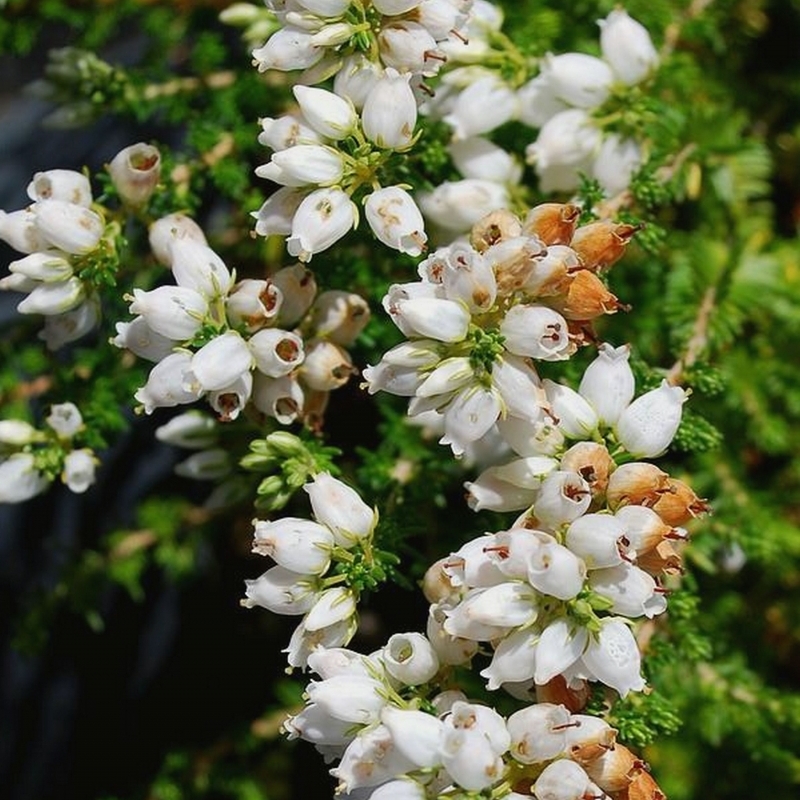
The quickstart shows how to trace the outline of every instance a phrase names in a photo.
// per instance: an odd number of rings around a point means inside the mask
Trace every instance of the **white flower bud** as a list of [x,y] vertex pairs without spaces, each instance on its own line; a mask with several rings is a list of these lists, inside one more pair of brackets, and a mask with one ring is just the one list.
[[178,342],[153,331],[148,325],[144,317],[139,316],[129,323],[121,322],[116,323],[117,336],[109,341],[117,347],[128,349],[136,355],[149,361],[158,362],[162,360],[173,351]]
[[[321,186],[336,184],[341,180],[344,168],[342,156],[335,149],[323,145],[303,144],[273,153],[271,163],[280,168],[280,175],[272,178],[278,182],[290,186],[314,185]],[[266,177],[261,169],[257,174]]]
[[596,57],[581,53],[570,52],[558,55],[547,54],[541,62],[541,72],[557,97],[572,106],[591,110],[602,104],[608,96],[614,76],[610,67],[606,62]]
[[339,674],[322,681],[311,681],[306,690],[309,701],[319,706],[331,717],[354,724],[366,725],[377,721],[383,708],[387,703],[381,682],[367,676],[356,674]]
[[658,54],[645,27],[630,17],[624,9],[615,9],[603,20],[597,21],[601,29],[600,42],[603,57],[611,66],[617,78],[627,85],[633,85],[643,80],[658,64]]
[[9,419],[7,420],[0,420],[0,449],[4,446],[10,446],[16,448],[22,447],[40,438],[41,434],[30,424],[22,420]]
[[141,314],[150,329],[172,341],[185,341],[191,339],[200,327],[208,311],[208,304],[206,299],[196,291],[185,287],[164,285],[146,292],[135,287],[133,291],[133,301],[129,308],[131,314]]
[[334,78],[333,88],[337,95],[348,98],[358,110],[362,108],[369,93],[384,72],[381,65],[367,58],[362,54],[354,54],[345,58]]
[[313,42],[313,34],[295,27],[285,26],[277,30],[263,46],[252,51],[254,62],[260,72],[265,72],[271,69],[286,71],[308,68],[318,62],[324,54],[324,49]]
[[560,314],[544,306],[519,304],[509,309],[500,325],[500,331],[505,339],[505,347],[514,354],[549,361],[563,360],[569,357],[574,348],[570,340],[567,322]]
[[52,246],[72,254],[81,254],[89,252],[96,247],[104,231],[104,223],[100,215],[86,207],[58,200],[41,200],[33,206],[36,226],[39,232]]
[[213,418],[197,410],[191,410],[173,417],[170,421],[156,429],[155,435],[158,440],[174,446],[190,449],[205,449],[214,444],[217,438],[218,428],[217,424]]
[[474,136],[452,142],[447,149],[456,167],[465,178],[491,181],[501,184],[517,184],[521,176],[522,168],[515,158],[495,144],[484,138]]
[[0,462],[0,503],[21,503],[45,491],[49,485],[49,481],[35,469],[33,455],[26,453],[17,453]]
[[640,674],[641,656],[635,639],[630,629],[624,620],[616,618],[605,618],[600,621],[601,629],[597,637],[591,639],[582,659],[586,667],[593,673],[594,677],[617,691],[624,698],[630,691],[642,691],[646,685]]
[[14,249],[22,253],[30,254],[34,252],[48,249],[50,244],[36,226],[34,210],[28,209],[23,209],[8,213],[0,209],[0,240],[4,241]]
[[517,97],[514,91],[494,74],[489,74],[471,83],[457,96],[454,106],[444,119],[453,129],[455,139],[465,139],[491,131],[512,119],[517,114]]
[[[391,734],[393,742],[401,754],[420,769],[431,769],[439,765],[441,761],[438,750],[443,727],[443,722],[434,715],[413,709],[401,709],[387,704],[382,710],[380,718]],[[419,685],[419,682],[410,682],[406,685]]]
[[208,300],[227,295],[232,283],[231,273],[218,254],[206,245],[191,237],[173,238],[170,244],[170,266],[178,286],[192,289]]
[[427,239],[424,229],[424,222],[420,211],[413,199],[406,191],[397,186],[392,186],[377,190],[368,195],[365,201],[365,214],[368,224],[379,241],[388,246],[412,256],[419,256],[425,248]]
[[73,493],[84,493],[95,481],[95,472],[97,461],[92,451],[88,449],[72,450],[65,458],[61,479]]
[[190,403],[198,399],[201,393],[198,387],[191,386],[187,383],[186,376],[190,368],[192,355],[186,351],[178,351],[167,356],[153,367],[150,372],[145,386],[138,389],[134,396],[137,401],[143,405],[146,414],[150,414],[158,407],[172,407],[178,405]]
[[256,579],[246,580],[246,597],[241,602],[242,606],[251,608],[257,605],[277,614],[290,615],[303,615],[312,608],[320,595],[315,579],[291,571],[281,566],[274,566]]
[[402,300],[390,305],[389,311],[395,324],[403,330],[398,320],[408,326],[416,335],[444,342],[460,342],[466,337],[471,319],[470,313],[462,304],[446,299],[420,297]]
[[160,178],[161,158],[158,149],[145,143],[138,143],[122,149],[107,166],[114,187],[125,204],[134,207],[139,207],[147,203],[155,190]]
[[291,234],[287,241],[288,252],[303,262],[309,261],[313,255],[328,248],[356,226],[358,219],[357,207],[344,191],[334,188],[325,188],[312,191],[299,205],[293,219]]
[[357,119],[355,110],[349,101],[329,91],[309,86],[295,85],[292,89],[305,119],[320,135],[330,140],[337,141],[348,136],[356,125]]
[[594,161],[591,171],[594,178],[598,181],[608,196],[612,196],[624,191],[629,186],[632,175],[642,163],[642,152],[638,143],[632,138],[623,139],[617,134],[611,134],[605,137]]
[[55,169],[36,173],[27,188],[27,195],[34,202],[49,199],[59,200],[88,208],[92,202],[92,192],[89,180],[83,173],[71,170],[59,169]]
[[79,278],[73,276],[63,281],[48,283],[41,283],[28,294],[17,306],[17,312],[24,314],[57,315],[69,311],[79,305],[85,298],[85,293],[83,285]]
[[409,83],[411,73],[400,74],[394,69],[390,68],[385,71],[384,75],[376,80],[365,97],[362,112],[362,125],[365,136],[378,147],[386,149],[403,149],[408,147],[413,140],[417,119],[417,104]]
[[60,437],[65,438],[71,438],[84,428],[83,420],[79,410],[76,405],[70,402],[55,404],[51,406],[50,413],[44,422]]
[[579,386],[579,393],[591,403],[600,421],[608,425],[615,425],[622,412],[630,403],[635,391],[635,380],[629,364],[630,346],[624,345],[616,348],[604,342],[598,349],[598,356],[589,365],[585,371]]
[[239,376],[249,371],[253,363],[254,359],[246,341],[237,332],[229,331],[221,335],[213,338],[192,356],[190,370],[186,377],[190,386],[197,385],[204,392],[223,389],[234,383]]
[[620,443],[636,458],[652,458],[664,452],[672,441],[679,427],[682,415],[682,407],[688,396],[682,388],[670,385],[665,379],[659,388],[646,393],[633,401],[622,413],[617,422],[615,430]]
[[545,379],[543,385],[554,416],[558,426],[566,435],[572,438],[582,439],[589,438],[598,425],[598,417],[593,407],[577,392],[564,385]]
[[230,474],[231,470],[231,461],[229,453],[221,448],[212,448],[195,453],[175,465],[174,471],[177,476],[196,480],[204,480],[217,481]]
[[570,713],[564,706],[550,703],[538,703],[515,712],[507,720],[507,726],[511,739],[510,753],[515,760],[524,764],[532,764],[550,760],[559,756],[566,748],[566,734],[570,720]]
[[313,632],[339,623],[355,615],[356,609],[356,598],[352,589],[338,586],[323,591],[305,617],[304,622],[306,630]]
[[448,358],[442,361],[431,371],[418,388],[416,394],[421,397],[427,397],[450,393],[459,389],[474,378],[474,370],[468,356]]
[[529,163],[534,163],[538,172],[554,166],[570,166],[577,168],[595,155],[601,144],[602,134],[592,123],[588,113],[582,109],[568,109],[557,114],[547,121],[540,131],[536,141],[526,148],[526,157]]
[[379,391],[384,391],[398,396],[411,397],[415,396],[420,385],[424,379],[424,375],[415,367],[402,367],[393,365],[383,360],[378,365],[366,367],[362,372],[364,382],[361,386],[367,388],[369,394],[374,394]]
[[391,636],[382,651],[383,662],[388,673],[395,679],[408,686],[418,686],[428,682],[435,676],[439,668],[439,662],[433,647],[426,637],[419,633],[411,633],[401,634],[397,633]]
[[151,224],[149,230],[149,244],[157,260],[167,266],[171,265],[173,256],[172,245],[175,240],[190,239],[203,245],[207,245],[206,238],[201,228],[192,218],[180,213],[173,213],[159,219]]
[[291,517],[285,517],[272,522],[256,520],[255,525],[253,552],[273,558],[276,563],[294,572],[313,575],[322,575],[329,568],[331,551],[334,543],[334,537],[328,528],[313,521]]
[[50,252],[36,252],[14,261],[9,264],[10,272],[27,277],[35,281],[40,281],[46,283],[65,281],[73,275],[73,270],[69,261],[59,254]]
[[315,519],[332,530],[337,544],[347,548],[353,546],[356,541],[370,536],[377,522],[377,513],[367,506],[355,490],[333,477],[328,473],[324,472],[316,475],[311,483],[306,484],[304,488],[309,495]]
[[297,334],[275,328],[258,330],[247,342],[257,369],[266,376],[276,378],[288,374],[302,363],[305,355],[303,341]]
[[486,180],[467,179],[453,182],[447,181],[439,185],[431,193],[421,193],[417,195],[417,202],[424,215],[430,220],[448,231],[465,232],[487,214],[500,208],[506,208],[509,204],[508,190],[501,184]]

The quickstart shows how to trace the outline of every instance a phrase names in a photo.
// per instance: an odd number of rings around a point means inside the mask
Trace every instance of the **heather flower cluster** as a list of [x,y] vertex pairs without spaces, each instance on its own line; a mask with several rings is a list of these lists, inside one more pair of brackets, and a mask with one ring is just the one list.
[[0,503],[21,503],[46,491],[57,478],[73,492],[79,494],[84,492],[95,482],[95,471],[98,460],[92,448],[79,446],[85,427],[80,410],[71,401],[52,405],[41,430],[22,420],[8,419],[0,420]]
[[543,192],[572,191],[578,187],[581,173],[595,178],[610,196],[626,188],[632,175],[644,160],[640,143],[630,136],[604,132],[595,114],[617,87],[630,88],[646,80],[658,65],[658,55],[647,30],[623,9],[615,9],[604,19],[599,21],[601,58],[582,53],[549,54],[541,61],[539,74],[519,89],[519,120],[539,130],[536,140],[526,148],[526,159],[535,167]]
[[272,521],[255,520],[253,552],[270,558],[276,563],[258,578],[246,581],[246,596],[241,605],[249,608],[259,606],[278,614],[303,616],[286,650],[289,667],[306,667],[310,656],[317,648],[334,648],[348,643],[357,629],[357,607],[361,585],[372,585],[370,572],[372,567],[379,580],[382,576],[372,543],[379,515],[365,503],[355,490],[327,473],[319,473],[306,487],[315,520],[287,517]]
[[207,244],[202,230],[185,215],[170,215],[155,222],[150,229],[150,245],[159,261],[169,267],[176,282],[147,291],[135,288],[130,299],[131,322],[119,322],[113,343],[155,363],[144,386],[134,396],[148,414],[157,408],[185,405],[204,397],[222,421],[234,421],[249,403],[257,411],[285,425],[301,418],[312,427],[319,424],[330,392],[346,383],[354,369],[347,350],[370,318],[367,303],[356,294],[337,290],[318,293],[313,275],[300,264],[284,268],[268,278],[239,280]]
[[475,224],[468,241],[440,248],[419,264],[420,281],[391,286],[383,301],[384,308],[408,340],[386,352],[378,364],[363,370],[369,392],[380,391],[410,397],[409,416],[425,416],[426,425],[440,423],[444,433],[439,443],[450,445],[456,456],[492,431],[504,438],[519,436],[522,429],[540,430],[552,417],[549,398],[533,362],[565,360],[590,339],[591,322],[597,317],[615,312],[621,305],[599,275],[619,258],[636,229],[629,225],[600,222],[578,227],[579,209],[571,204],[543,204],[532,209],[522,221],[509,211],[494,212]]

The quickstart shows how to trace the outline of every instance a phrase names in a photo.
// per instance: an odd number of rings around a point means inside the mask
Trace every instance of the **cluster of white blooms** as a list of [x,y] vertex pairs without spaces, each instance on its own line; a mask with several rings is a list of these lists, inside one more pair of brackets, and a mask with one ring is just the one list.
[[285,71],[304,70],[298,83],[313,84],[337,73],[348,72],[351,80],[361,80],[361,73],[372,73],[388,68],[422,77],[434,76],[447,58],[441,46],[454,39],[463,43],[462,31],[468,20],[472,0],[265,0],[266,6],[275,14],[282,26],[262,46],[253,51],[254,62],[261,72],[271,69]]
[[[35,174],[26,191],[32,203],[28,207],[9,213],[0,210],[0,238],[25,256],[9,264],[10,275],[0,280],[0,288],[27,294],[16,308],[21,314],[39,314],[45,316],[45,325],[39,336],[50,350],[56,350],[88,333],[98,324],[100,305],[94,288],[78,274],[83,267],[115,259],[114,238],[117,226],[106,224],[103,214],[93,208],[93,197],[89,179],[82,173],[70,170],[54,169]],[[146,202],[155,188],[160,172],[160,155],[154,147],[140,143],[124,149],[106,166],[113,184],[125,205],[135,208]]]
[[369,319],[368,304],[358,295],[340,290],[318,293],[313,275],[300,264],[281,269],[269,278],[237,280],[218,255],[207,244],[200,228],[184,215],[170,215],[155,222],[150,229],[150,244],[157,258],[171,269],[177,285],[163,285],[149,291],[134,289],[129,311],[137,316],[130,322],[119,322],[113,343],[157,364],[135,396],[149,414],[156,408],[189,404],[204,396],[223,421],[234,420],[249,402],[258,411],[287,425],[300,417],[313,427],[319,421],[330,391],[344,385],[355,370],[346,348],[355,340]]
[[263,120],[259,141],[274,151],[270,162],[258,168],[255,174],[281,185],[256,213],[256,232],[261,235],[286,235],[288,252],[306,263],[314,254],[330,247],[356,225],[359,217],[358,207],[352,198],[365,187],[369,193],[363,198],[367,222],[377,238],[386,245],[414,256],[420,255],[427,242],[422,216],[411,196],[400,186],[380,187],[379,176],[383,164],[394,152],[409,149],[415,138],[417,105],[409,82],[411,75],[388,67],[380,76],[373,75],[370,87],[357,100],[352,92],[343,96],[317,87],[295,86],[293,91],[300,107],[296,113]]
[[10,275],[0,280],[0,288],[25,293],[26,297],[16,307],[20,313],[45,315],[45,326],[40,335],[49,349],[55,350],[89,332],[98,322],[99,307],[95,297],[75,272],[75,265],[79,259],[97,248],[104,236],[106,225],[101,215],[90,208],[92,201],[91,187],[87,177],[79,172],[56,169],[36,174],[26,190],[32,204],[26,208],[8,213],[0,210],[0,238],[25,256],[9,264]]
[[[490,642],[495,650],[491,664],[480,673],[488,679],[488,688],[523,692],[561,678],[573,691],[589,680],[600,681],[624,695],[645,688],[640,672],[640,654],[628,619],[657,616],[667,608],[661,576],[680,571],[680,557],[675,545],[687,537],[681,526],[705,506],[688,488],[650,463],[625,460],[652,457],[665,451],[677,431],[686,392],[666,384],[633,400],[634,380],[628,362],[628,348],[602,345],[597,359],[586,370],[578,392],[545,380],[555,430],[544,437],[521,430],[509,440],[522,456],[506,465],[488,468],[477,480],[466,484],[472,508],[499,510],[527,509],[508,530],[481,535],[434,565],[426,578],[426,593],[432,604],[428,636],[450,638],[455,662],[469,660],[475,651],[469,643]],[[609,452],[602,435],[619,446]],[[619,467],[613,456],[623,457]]]
[[97,459],[91,448],[75,448],[74,439],[84,430],[84,422],[78,409],[71,401],[51,406],[50,413],[45,420],[46,428],[40,430],[22,420],[0,420],[0,503],[16,503],[23,502],[45,491],[57,476],[74,493],[83,493],[94,483]]
[[615,85],[634,86],[648,77],[658,64],[658,55],[647,30],[622,9],[615,9],[604,19],[599,21],[602,58],[580,53],[549,54],[542,60],[539,74],[519,90],[519,119],[540,131],[537,138],[526,150],[527,160],[535,166],[543,192],[577,189],[581,172],[595,178],[610,195],[626,188],[632,174],[642,162],[641,148],[635,139],[614,133],[605,135],[592,115],[609,97]]
[[270,557],[276,564],[258,578],[246,581],[246,598],[241,602],[244,607],[261,606],[277,614],[302,615],[302,619],[291,638],[287,651],[289,666],[304,668],[312,652],[319,647],[337,647],[350,641],[357,627],[358,586],[346,581],[346,574],[334,570],[335,566],[359,564],[366,554],[369,562],[378,515],[376,511],[369,507],[352,488],[323,471],[304,487],[309,496],[315,521],[287,516],[274,521],[254,520],[255,534],[253,552]]
[[386,352],[378,364],[363,372],[370,394],[381,390],[411,398],[408,415],[440,418],[444,433],[440,441],[459,455],[493,429],[515,437],[520,426],[540,428],[552,417],[551,402],[533,364],[534,360],[553,361],[566,359],[586,342],[591,321],[620,307],[598,274],[620,257],[635,227],[601,222],[576,228],[580,209],[573,205],[545,204],[533,208],[522,221],[508,211],[493,212],[474,226],[468,243],[460,241],[439,249],[419,264],[420,281],[391,286],[382,304],[408,340]]
[[346,649],[318,647],[308,656],[308,665],[322,678],[307,684],[307,706],[283,725],[290,738],[309,740],[329,760],[339,760],[330,773],[339,780],[337,792],[372,800],[429,800],[493,790],[491,796],[543,800],[601,800],[620,790],[642,791],[641,796],[657,800],[663,798],[641,760],[616,741],[616,731],[600,718],[572,712],[567,706],[546,701],[528,705],[506,718],[486,705],[470,701],[461,691],[441,688],[439,672],[443,664],[432,641],[414,632],[392,635],[384,647],[367,656]]

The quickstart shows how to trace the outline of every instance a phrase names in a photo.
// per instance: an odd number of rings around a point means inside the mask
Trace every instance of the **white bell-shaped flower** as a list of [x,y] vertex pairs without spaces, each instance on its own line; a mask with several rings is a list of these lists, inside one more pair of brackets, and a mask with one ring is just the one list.
[[396,185],[373,191],[365,200],[365,217],[375,236],[384,244],[412,256],[419,256],[425,248],[427,239],[424,229],[424,222],[420,211],[410,194]]
[[88,208],[92,202],[92,193],[89,179],[81,172],[63,169],[54,169],[36,173],[27,188],[27,196],[34,202],[49,199],[59,200]]
[[391,304],[390,313],[394,322],[405,332],[404,327],[414,335],[446,342],[460,342],[466,337],[471,319],[469,311],[460,303],[450,300],[431,297],[414,297]]
[[149,374],[145,386],[138,389],[134,396],[137,401],[143,405],[146,414],[151,414],[157,407],[172,407],[178,405],[191,403],[199,398],[202,393],[199,387],[188,382],[187,375],[190,369],[192,354],[186,351],[178,351],[167,356],[153,367]]
[[581,516],[572,522],[566,532],[565,541],[566,546],[585,561],[588,568],[592,570],[605,567],[612,567],[621,563],[626,558],[632,558],[635,554],[631,549],[626,538],[626,527],[614,516],[609,514],[595,513]]
[[305,395],[295,376],[287,375],[273,379],[256,372],[254,378],[252,401],[255,407],[263,413],[274,418],[283,425],[288,425],[296,420],[303,410],[305,399]]
[[218,433],[218,424],[212,417],[198,410],[191,410],[174,417],[156,429],[155,434],[157,440],[177,447],[189,449],[204,449],[211,446],[216,442]]
[[464,245],[455,244],[449,249],[449,256],[445,259],[441,274],[441,282],[448,299],[459,301],[465,304],[472,314],[488,311],[494,304],[497,294],[497,282],[491,264],[472,248]]
[[617,422],[615,430],[620,443],[636,458],[652,458],[664,452],[672,441],[679,427],[682,415],[682,407],[688,396],[681,387],[672,386],[665,379],[659,388],[646,393],[635,399],[622,413]]
[[395,634],[391,636],[382,651],[383,661],[387,672],[395,679],[406,685],[417,686],[427,682],[435,676],[439,668],[438,658],[431,644],[426,637],[419,633]]
[[434,649],[441,665],[457,665],[467,663],[476,653],[479,646],[477,641],[450,635],[443,626],[447,618],[445,609],[452,608],[444,604],[438,604],[430,606],[426,630],[426,634]]
[[158,219],[150,225],[148,232],[149,243],[154,255],[161,264],[170,266],[172,259],[172,245],[175,240],[184,239],[189,239],[207,246],[207,240],[201,228],[192,218],[180,213],[174,213]]
[[602,135],[599,129],[593,125],[589,116],[583,109],[577,108],[560,112],[547,121],[541,129],[535,142],[526,148],[526,158],[530,163],[534,163],[538,172],[553,167],[563,166],[576,168],[594,157],[601,144]]
[[415,73],[427,76],[435,75],[445,59],[438,49],[436,42],[428,31],[421,25],[415,22],[403,21],[395,24],[385,25],[381,28],[377,38],[381,59],[386,66],[394,68],[400,73]]
[[480,671],[480,675],[487,679],[487,688],[491,691],[498,689],[504,684],[521,682],[532,679],[535,668],[535,658],[538,635],[530,627],[510,632],[496,644],[492,660],[489,666]]
[[336,290],[329,290],[318,295],[311,310],[312,315],[311,324],[316,337],[322,338],[347,348],[353,344],[364,329],[370,318],[369,306],[366,300],[359,295],[351,292]]
[[232,275],[220,256],[209,247],[196,239],[185,236],[173,238],[169,244],[170,256],[170,266],[178,286],[191,289],[209,300],[227,295],[232,285]]
[[310,704],[303,709],[298,714],[288,718],[283,724],[283,728],[289,740],[299,738],[317,745],[343,746],[352,741],[354,737],[353,726],[351,722],[336,719],[328,715],[324,709],[315,704]]
[[621,619],[612,617],[602,619],[600,633],[591,639],[582,659],[583,663],[593,674],[596,679],[616,690],[623,698],[630,691],[642,691],[646,685],[640,673],[641,657],[636,641],[628,625]]
[[459,181],[446,181],[440,184],[431,192],[417,194],[417,201],[424,215],[443,229],[450,232],[465,232],[490,212],[509,205],[509,196],[507,188],[502,184],[489,180],[466,179]]
[[179,286],[163,285],[149,291],[133,288],[133,300],[129,308],[131,314],[141,314],[150,330],[174,341],[189,341],[199,329],[208,312],[208,304],[203,295],[192,289]]
[[471,590],[467,593],[462,601],[453,607],[444,609],[447,618],[443,626],[445,632],[454,637],[460,637],[478,642],[483,641],[489,641],[505,636],[508,632],[508,628],[496,625],[490,625],[476,620],[472,614],[472,607],[480,603],[480,598],[488,589],[479,588]]
[[48,283],[39,283],[17,306],[17,312],[24,314],[58,315],[73,309],[83,302],[86,296],[83,284],[79,278],[73,276],[63,281]]
[[543,524],[555,529],[578,518],[587,511],[591,502],[591,489],[584,479],[576,473],[565,471],[553,471],[543,480],[534,508],[535,515]]
[[465,356],[446,358],[438,364],[423,380],[416,391],[416,395],[420,397],[431,397],[450,393],[456,391],[471,381],[474,376],[474,370],[469,358]]
[[176,465],[174,471],[176,475],[194,480],[210,480],[217,481],[230,474],[231,470],[231,459],[229,453],[222,448],[212,448],[193,454]]
[[459,391],[444,413],[444,434],[439,441],[440,444],[449,445],[457,457],[463,455],[468,445],[484,436],[495,423],[501,411],[501,403],[498,393],[493,389],[487,389],[480,385],[473,385]]
[[557,55],[547,54],[542,61],[541,73],[552,88],[555,96],[572,106],[585,109],[592,109],[602,104],[608,96],[614,77],[612,70],[606,62],[594,56],[581,53],[572,52]]
[[464,486],[467,491],[467,501],[470,508],[475,511],[480,511],[486,509],[500,512],[526,509],[534,502],[538,492],[539,480],[533,481],[530,486],[516,484],[506,479],[505,474],[502,467],[490,467],[485,470],[473,481],[465,482]]
[[358,540],[369,536],[377,522],[377,513],[364,502],[355,490],[333,477],[329,473],[323,472],[315,476],[313,482],[305,485],[304,489],[308,494],[316,520],[331,530],[338,545],[349,548]]
[[614,426],[624,409],[630,404],[635,392],[635,380],[629,364],[630,348],[627,344],[617,347],[604,342],[598,349],[598,356],[587,366],[579,386],[579,394],[593,406],[601,423]]
[[402,709],[388,705],[381,710],[381,722],[390,731],[395,746],[402,755],[414,764],[417,769],[431,769],[441,764],[441,758],[439,754],[439,744],[444,723],[439,719],[431,714],[411,709]]
[[317,63],[323,56],[325,51],[322,47],[316,45],[313,40],[313,33],[296,27],[287,25],[277,30],[267,41],[263,46],[252,51],[254,62],[260,72],[265,72],[271,69],[286,71],[298,69],[305,69]]
[[274,284],[266,280],[246,279],[235,283],[226,299],[226,316],[230,325],[234,327],[242,326],[250,333],[257,331],[269,322],[275,319],[280,311],[283,300],[283,296],[279,288]]
[[591,169],[592,176],[597,180],[608,195],[613,196],[628,188],[632,176],[642,163],[642,150],[636,140],[629,138],[624,139],[617,134],[610,134],[604,138]]
[[289,644],[282,652],[286,652],[288,665],[293,668],[306,669],[309,655],[321,647],[338,647],[346,644],[352,639],[357,627],[357,619],[354,615],[340,622],[316,631],[307,631],[302,621],[297,627],[291,637]]
[[526,582],[508,582],[487,588],[471,602],[469,615],[471,619],[481,624],[503,628],[510,628],[529,625],[535,620],[538,614],[538,596]]
[[44,328],[38,333],[38,338],[44,342],[48,350],[53,351],[58,350],[66,344],[82,337],[97,327],[100,317],[99,303],[93,298],[89,298],[72,309],[59,315],[45,317]]
[[334,539],[332,532],[328,528],[313,521],[291,517],[286,517],[273,521],[256,520],[255,524],[253,552],[270,557],[278,564],[288,569],[301,574],[321,575],[329,568]]
[[541,421],[543,417],[543,410],[546,405],[546,396],[540,379],[534,368],[522,358],[506,352],[492,364],[492,384],[499,394],[503,405],[504,416],[499,422],[508,422],[509,426],[501,431],[502,437],[511,443],[507,436],[513,426],[512,417],[524,424],[533,424]]
[[160,178],[161,166],[161,157],[158,149],[148,144],[142,142],[123,148],[106,167],[116,190],[125,204],[134,208],[142,207],[155,192]]
[[448,150],[457,169],[466,178],[493,181],[502,184],[515,184],[519,182],[521,175],[522,167],[513,156],[489,140],[478,136],[472,136],[450,143]]
[[8,265],[10,272],[22,275],[36,281],[47,283],[68,280],[73,274],[72,266],[68,260],[58,253],[46,252],[36,252],[28,255],[21,259],[13,261]]
[[71,438],[81,431],[85,426],[80,412],[76,405],[70,402],[52,404],[49,415],[45,418],[45,422],[60,438]]
[[563,360],[569,357],[574,347],[570,341],[567,321],[555,311],[544,306],[520,304],[509,309],[500,325],[500,332],[504,336],[506,348],[514,354],[549,361]]
[[545,379],[543,384],[553,415],[557,421],[558,426],[566,436],[578,439],[588,439],[596,429],[599,422],[597,412],[581,394],[564,385]]
[[609,613],[622,615],[631,618],[646,616],[650,618],[666,610],[666,598],[661,594],[656,592],[656,584],[654,578],[643,570],[629,563],[621,563],[615,566],[591,571],[589,575],[589,584],[593,591],[613,602]]
[[316,582],[312,577],[296,573],[278,565],[271,568],[256,579],[246,580],[246,597],[241,602],[244,607],[251,608],[255,606],[261,606],[274,613],[285,615],[303,615],[315,605],[320,593]]
[[492,534],[485,534],[469,541],[463,545],[448,559],[444,569],[454,587],[488,587],[498,585],[507,581],[508,577],[498,568],[497,561],[492,555],[492,550],[496,545],[496,536]]
[[0,448],[4,445],[14,448],[20,448],[42,437],[41,433],[38,432],[34,426],[22,420],[10,419],[0,420]]
[[277,378],[288,374],[302,363],[305,355],[303,340],[295,333],[275,328],[268,328],[256,332],[247,342],[256,367],[260,372],[269,377]]
[[369,800],[426,800],[427,796],[426,790],[424,786],[416,781],[408,778],[401,778],[403,779],[392,780],[376,788],[369,796]]
[[231,385],[244,373],[248,372],[253,364],[253,356],[246,341],[235,331],[229,331],[212,339],[193,355],[187,380],[191,386],[197,384],[202,391],[220,390]]
[[405,149],[412,143],[417,120],[417,103],[409,83],[411,73],[400,74],[396,69],[388,68],[383,75],[375,80],[365,97],[361,117],[364,134],[374,145],[386,149]]
[[555,87],[546,75],[541,73],[518,89],[519,116],[520,120],[530,127],[540,128],[550,119],[562,111],[569,109],[570,105],[562,99],[557,96]]
[[305,119],[321,136],[333,141],[337,141],[350,135],[356,125],[357,117],[355,110],[348,100],[329,91],[315,87],[299,85],[293,86],[293,93],[299,105]]
[[40,233],[52,246],[71,254],[81,254],[89,252],[97,246],[104,231],[104,223],[100,215],[88,208],[72,203],[52,199],[39,201],[33,206],[36,227]]
[[36,214],[29,208],[8,212],[0,210],[0,240],[4,241],[15,250],[27,254],[48,249],[49,243],[37,228],[35,222]]
[[171,353],[178,342],[153,331],[149,326],[144,317],[138,316],[129,323],[123,322],[116,323],[117,336],[110,340],[116,347],[128,349],[139,357],[154,362],[159,362],[165,358]]
[[[586,567],[583,561],[567,548],[548,537],[552,541],[543,541],[541,547],[531,553],[528,565],[528,580],[532,586],[541,592],[563,600],[569,600],[577,596],[583,587],[586,576]],[[540,534],[543,538],[546,534]]]
[[358,216],[357,208],[345,192],[336,188],[323,188],[312,192],[301,201],[293,218],[291,234],[287,240],[287,251],[304,263],[309,261],[313,255],[326,249],[340,239],[357,224]]
[[95,475],[97,460],[92,451],[88,449],[72,450],[65,458],[61,479],[73,493],[84,493],[95,481]]
[[658,54],[646,28],[634,19],[623,9],[618,8],[611,11],[606,19],[598,21],[600,28],[600,44],[604,59],[610,64],[617,78],[627,85],[633,85],[643,80],[658,64]]
[[580,765],[566,758],[557,760],[546,766],[533,785],[533,790],[538,800],[583,800],[587,795],[594,797],[593,793],[589,794],[592,783],[589,777]]
[[0,462],[0,503],[18,503],[23,502],[45,491],[49,485],[49,481],[46,477],[36,470],[33,455],[29,453],[16,453]]
[[399,751],[388,728],[382,724],[365,731],[358,736],[347,747],[338,766],[331,770],[331,774],[339,780],[337,794],[351,793],[359,788],[377,786],[414,769],[414,764]]
[[415,396],[421,384],[424,380],[424,375],[416,367],[406,367],[396,366],[383,360],[378,365],[368,366],[362,370],[362,376],[364,380],[361,387],[366,387],[370,394],[374,394],[379,391],[384,391],[398,396],[411,397]]
[[356,609],[356,598],[352,589],[341,586],[335,586],[321,592],[313,605],[309,610],[303,622],[306,630],[313,632],[339,623],[355,615]]
[[304,115],[289,113],[276,118],[266,117],[259,120],[261,131],[258,136],[258,142],[274,151],[281,151],[302,144],[319,144],[323,143],[323,138],[315,128],[311,127]]
[[257,173],[262,177],[269,177],[286,186],[301,186],[306,185],[327,186],[335,184],[341,180],[344,169],[344,162],[340,153],[330,146],[313,144],[301,144],[274,153],[270,164],[278,166],[279,174],[272,176],[264,174],[264,169]]
[[383,74],[383,66],[360,53],[356,53],[344,58],[334,77],[333,89],[336,94],[349,99],[356,109],[362,109],[369,93]]
[[291,234],[293,218],[302,201],[306,198],[306,190],[295,187],[283,186],[271,194],[257,212],[252,212],[252,216],[256,219],[255,230],[256,234],[260,236],[276,235],[285,236]]
[[330,717],[351,723],[366,725],[378,721],[382,708],[387,704],[386,693],[382,683],[368,676],[356,674],[339,674],[318,682],[312,681],[306,690],[310,702],[319,705]]
[[518,101],[516,92],[496,75],[493,73],[479,78],[470,84],[458,95],[452,108],[443,120],[453,128],[455,140],[465,139],[491,131],[504,124],[516,116],[518,108]]
[[538,763],[556,758],[565,750],[567,741],[566,733],[569,728],[570,712],[564,706],[550,703],[538,703],[517,711],[508,718],[506,723],[511,739],[510,753],[515,760],[524,764]]

